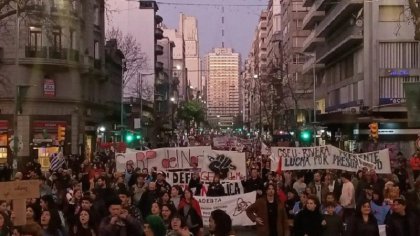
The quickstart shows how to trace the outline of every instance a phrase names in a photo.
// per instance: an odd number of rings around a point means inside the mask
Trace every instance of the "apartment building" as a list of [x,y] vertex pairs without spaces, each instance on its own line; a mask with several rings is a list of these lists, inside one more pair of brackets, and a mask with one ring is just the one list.
[[[1,79],[0,120],[0,159],[8,158],[10,162],[12,156],[7,144],[12,135],[17,135],[21,144],[18,154],[26,161],[30,157],[38,157],[42,167],[49,168],[49,156],[60,149],[66,154],[82,154],[89,159],[95,149],[97,128],[104,125],[109,131],[118,121],[121,92],[121,62],[123,55],[116,47],[116,42],[110,41],[105,48],[104,4],[104,0],[86,1],[49,1],[38,0],[28,1],[24,12],[20,12],[19,27],[17,27],[16,13],[0,20],[0,75]],[[0,15],[9,9],[2,8]]]
[[316,90],[317,110],[321,112],[319,117],[322,122],[326,123],[333,134],[339,129],[350,138],[357,138],[361,140],[368,140],[368,124],[372,121],[379,121],[379,137],[382,144],[393,143],[397,149],[409,151],[406,146],[415,139],[419,130],[417,126],[408,128],[403,83],[420,82],[419,59],[419,44],[414,39],[414,27],[410,19],[407,0],[385,1],[374,1],[346,0],[335,2],[320,0],[305,0],[303,5],[311,8],[303,23],[303,28],[311,31],[303,46],[303,51],[312,55],[312,59],[304,67],[304,73],[309,73],[315,69],[316,79]]
[[239,81],[240,59],[240,55],[234,52],[232,48],[216,48],[205,56],[205,70],[208,71],[207,86],[207,119],[212,125],[222,127],[230,127],[234,125],[235,120],[240,113],[239,92]]

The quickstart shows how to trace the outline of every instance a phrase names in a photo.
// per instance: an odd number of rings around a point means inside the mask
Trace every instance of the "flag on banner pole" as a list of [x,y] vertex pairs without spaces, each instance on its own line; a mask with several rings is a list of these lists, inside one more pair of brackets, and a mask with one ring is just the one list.
[[52,171],[56,171],[62,167],[65,162],[62,151],[58,152],[60,153],[55,153],[51,155],[51,163],[50,168]]
[[261,154],[264,155],[271,155],[271,150],[265,143],[261,141]]

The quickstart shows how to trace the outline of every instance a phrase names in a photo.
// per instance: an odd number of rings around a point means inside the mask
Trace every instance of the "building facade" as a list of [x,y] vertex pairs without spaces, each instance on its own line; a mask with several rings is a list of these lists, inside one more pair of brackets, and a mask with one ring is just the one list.
[[[83,154],[87,158],[91,157],[96,145],[96,131],[99,126],[105,126],[111,129],[118,117],[121,94],[121,60],[123,56],[119,50],[110,44],[105,51],[104,24],[104,1],[75,1],[71,4],[67,1],[29,1],[25,11],[20,13],[19,22],[15,14],[0,20],[0,56],[0,75],[2,83],[0,104],[1,136],[0,157],[12,157],[7,141],[14,133],[19,139],[19,155],[26,160],[30,157],[39,159],[43,167],[49,168],[49,155],[62,149],[65,154]],[[20,23],[18,28],[16,22]]]
[[187,84],[191,89],[194,97],[198,97],[202,92],[202,84],[200,63],[199,48],[198,25],[197,19],[193,16],[188,16],[182,13],[181,12],[179,20],[179,30],[182,34],[184,42],[185,50],[185,65],[187,73]]
[[392,147],[395,153],[399,150],[407,155],[411,154],[414,148],[414,142],[419,132],[419,127],[409,127],[407,121],[407,110],[405,103],[404,83],[420,82],[419,63],[419,43],[414,40],[414,27],[410,20],[407,1],[403,0],[389,2],[385,1],[365,1],[351,0],[341,1],[333,4],[322,0],[308,0],[303,3],[311,9],[303,22],[303,27],[312,31],[304,43],[303,50],[312,54],[312,61],[307,63],[304,67],[304,73],[316,72],[316,94],[317,110],[320,111],[319,119],[328,126],[333,135],[339,132],[345,135],[345,139],[357,139],[366,145],[364,149],[378,148],[368,139],[369,131],[368,124],[373,121],[379,122],[379,147]]
[[207,82],[207,118],[210,124],[221,127],[229,127],[233,126],[236,119],[240,113],[239,92],[239,81],[240,59],[240,55],[236,53],[230,48],[215,48],[213,52],[209,53],[205,56],[205,69],[208,73]]

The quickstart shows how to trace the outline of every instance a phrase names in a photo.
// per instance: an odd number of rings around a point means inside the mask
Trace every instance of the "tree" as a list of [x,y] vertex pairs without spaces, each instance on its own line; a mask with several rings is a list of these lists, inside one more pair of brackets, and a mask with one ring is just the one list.
[[409,4],[410,12],[411,10],[411,15],[415,28],[415,34],[414,39],[418,41],[420,41],[420,7],[417,2],[416,0],[408,0]]
[[195,122],[197,125],[201,122],[203,122],[205,118],[205,114],[203,106],[201,102],[196,100],[190,100],[181,105],[181,106],[178,110],[177,115],[178,119],[185,121],[187,130],[189,130],[190,129],[191,121]]
[[144,73],[147,65],[147,58],[145,54],[141,50],[141,46],[136,40],[133,35],[129,34],[123,34],[121,30],[115,28],[111,28],[106,34],[106,40],[116,39],[117,43],[117,47],[124,55],[126,61],[125,66],[126,69],[123,76],[123,87],[129,89],[125,91],[127,91],[129,96],[134,93],[129,91],[138,91],[138,88],[135,83],[130,83],[130,81],[137,80],[140,73]]

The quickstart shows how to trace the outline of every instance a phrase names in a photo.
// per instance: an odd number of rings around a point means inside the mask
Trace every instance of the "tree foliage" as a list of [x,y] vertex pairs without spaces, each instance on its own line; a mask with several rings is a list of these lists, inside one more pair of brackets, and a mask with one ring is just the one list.
[[408,0],[413,22],[415,27],[415,34],[414,39],[418,41],[420,41],[420,8],[416,0]]
[[185,121],[188,124],[192,121],[199,123],[204,121],[205,115],[204,109],[202,105],[199,101],[195,100],[191,100],[182,104],[177,113],[178,119]]

